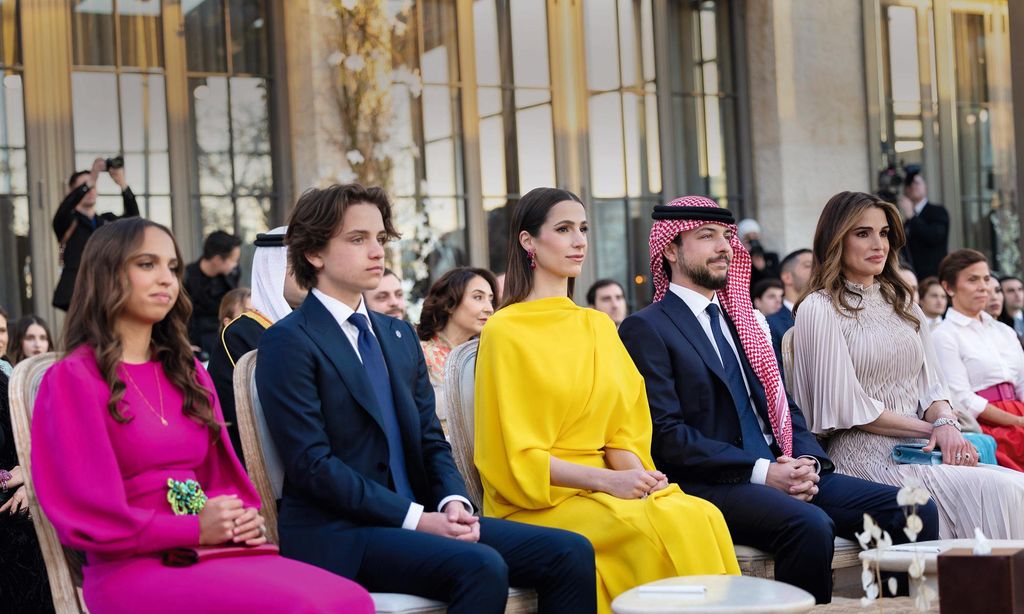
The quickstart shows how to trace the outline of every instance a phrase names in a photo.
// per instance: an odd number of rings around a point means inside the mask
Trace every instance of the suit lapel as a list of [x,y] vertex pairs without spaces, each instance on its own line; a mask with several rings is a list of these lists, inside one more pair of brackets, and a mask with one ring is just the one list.
[[682,299],[669,290],[659,304],[668,318],[696,350],[698,354],[706,365],[722,382],[728,384],[721,360],[694,314]]
[[311,339],[324,353],[335,368],[346,387],[355,399],[373,418],[383,431],[384,427],[379,405],[361,361],[338,323],[323,304],[310,292],[300,308],[306,318],[305,327]]

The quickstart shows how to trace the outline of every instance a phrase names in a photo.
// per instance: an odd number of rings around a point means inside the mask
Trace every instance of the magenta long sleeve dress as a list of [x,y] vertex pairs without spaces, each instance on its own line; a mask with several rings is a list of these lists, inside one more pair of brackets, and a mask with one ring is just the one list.
[[[65,546],[86,551],[88,563],[83,570],[85,603],[93,614],[113,612],[181,613],[272,612],[308,613],[335,612],[374,612],[369,594],[356,583],[316,567],[271,554],[205,560],[188,567],[163,566],[160,553],[170,548],[198,546],[200,533],[198,516],[175,516],[167,500],[167,479],[198,481],[209,497],[236,493],[248,507],[259,507],[259,497],[230,446],[226,429],[215,444],[210,443],[208,430],[182,413],[183,395],[169,382],[156,362],[122,366],[126,389],[121,412],[132,421],[118,424],[106,410],[110,392],[99,372],[91,348],[81,347],[54,365],[44,376],[35,407],[32,429],[32,476],[40,503]],[[197,364],[198,381],[211,391],[217,420],[224,420],[207,371]],[[161,391],[167,427],[161,424],[159,398]],[[148,407],[126,375],[134,381],[152,405]]]

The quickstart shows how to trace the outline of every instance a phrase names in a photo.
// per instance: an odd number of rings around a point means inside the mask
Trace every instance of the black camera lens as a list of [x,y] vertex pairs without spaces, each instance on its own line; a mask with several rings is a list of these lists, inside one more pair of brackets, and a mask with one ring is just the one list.
[[109,158],[105,158],[106,166],[107,170],[124,167],[124,160],[123,156],[115,156],[117,157]]

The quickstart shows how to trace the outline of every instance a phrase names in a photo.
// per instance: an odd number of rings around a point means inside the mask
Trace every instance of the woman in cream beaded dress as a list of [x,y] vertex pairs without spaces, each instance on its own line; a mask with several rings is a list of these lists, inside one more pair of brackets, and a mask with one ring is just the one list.
[[[797,303],[794,339],[793,394],[814,433],[828,437],[827,450],[841,473],[898,486],[916,477],[934,497],[940,512],[940,539],[971,537],[976,526],[991,538],[1024,539],[1024,475],[1001,467],[977,464],[977,450],[963,439],[949,402],[950,396],[937,361],[925,317],[897,273],[897,253],[906,240],[897,208],[868,194],[844,192],[833,197],[823,209],[814,238],[814,273],[805,297]],[[891,456],[894,445],[927,441],[927,451],[937,444],[943,453],[942,465],[896,464]]]

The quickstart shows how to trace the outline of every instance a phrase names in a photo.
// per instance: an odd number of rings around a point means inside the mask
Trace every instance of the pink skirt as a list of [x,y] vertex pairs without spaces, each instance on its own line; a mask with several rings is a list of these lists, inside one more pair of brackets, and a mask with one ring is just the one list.
[[141,556],[119,561],[96,563],[83,567],[84,579],[83,591],[87,607],[92,614],[145,612],[155,614],[222,614],[232,612],[270,612],[295,614],[334,613],[372,614],[375,610],[370,594],[355,582],[313,566],[272,554],[205,560],[188,567],[166,567],[159,558]]

